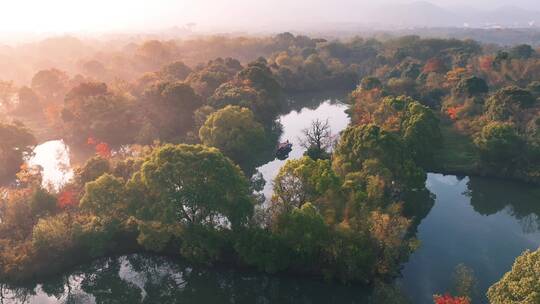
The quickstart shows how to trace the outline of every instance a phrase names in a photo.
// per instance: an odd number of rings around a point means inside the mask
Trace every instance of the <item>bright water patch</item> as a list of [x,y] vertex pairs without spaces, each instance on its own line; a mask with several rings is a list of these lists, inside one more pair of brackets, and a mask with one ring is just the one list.
[[63,140],[52,140],[39,145],[34,150],[34,155],[29,159],[28,164],[33,166],[36,165],[43,167],[43,182],[44,186],[52,185],[56,189],[60,188],[63,184],[67,183],[73,176],[73,169],[71,168],[69,148],[64,142]]
[[[310,127],[312,121],[318,119],[323,121],[328,119],[331,128],[332,134],[337,136],[342,130],[346,128],[350,120],[348,116],[345,112],[347,105],[340,102],[325,101],[315,109],[304,108],[299,111],[293,111],[288,114],[281,116],[279,120],[283,127],[283,134],[281,135],[280,142],[288,140],[293,144],[293,149],[288,159],[300,159],[305,151],[300,144],[300,140],[303,135],[302,130]],[[273,180],[287,160],[280,160],[276,159],[258,168],[258,171],[262,173],[266,183],[263,192],[267,198],[271,197],[273,185]]]

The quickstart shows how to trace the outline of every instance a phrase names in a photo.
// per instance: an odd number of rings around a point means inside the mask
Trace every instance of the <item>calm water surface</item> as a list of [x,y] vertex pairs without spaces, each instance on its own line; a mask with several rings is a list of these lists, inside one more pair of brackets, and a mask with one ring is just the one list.
[[[540,244],[540,189],[515,183],[479,178],[460,178],[429,173],[427,186],[436,196],[435,204],[428,215],[420,223],[417,236],[422,245],[404,266],[398,285],[414,304],[432,303],[432,294],[443,293],[452,289],[452,274],[457,264],[464,264],[473,270],[477,279],[475,303],[486,303],[484,295],[487,288],[509,270],[515,258],[527,249],[536,249]],[[0,292],[4,297],[3,303],[55,303],[59,302],[84,303],[312,303],[369,303],[369,292],[357,286],[344,286],[306,278],[296,278],[240,272],[227,269],[194,269],[177,261],[159,257],[134,255],[113,259],[100,260],[31,288],[1,288]],[[298,141],[302,129],[308,127],[313,119],[328,119],[335,135],[345,128],[350,120],[344,112],[346,106],[336,101],[325,101],[319,105],[292,112],[281,117],[284,132],[280,140],[290,140],[294,146],[289,158],[300,158],[303,153]],[[43,165],[46,183],[64,182],[72,176],[69,166],[69,150],[60,140],[37,147],[32,163]],[[268,181],[264,193],[271,194],[272,180],[285,161],[274,160],[258,169]]]
[[421,241],[421,246],[412,256],[402,271],[403,277],[400,281],[405,292],[417,303],[431,303],[431,295],[435,293],[443,293],[451,289],[453,284],[452,275],[455,267],[461,263],[472,269],[477,279],[475,303],[487,303],[485,296],[486,289],[500,279],[504,273],[510,270],[515,258],[527,249],[536,250],[540,245],[540,188],[516,183],[476,177],[459,179],[454,176],[445,176],[438,174],[428,175],[427,187],[437,196],[435,204],[428,216],[423,220],[418,228],[417,238]]

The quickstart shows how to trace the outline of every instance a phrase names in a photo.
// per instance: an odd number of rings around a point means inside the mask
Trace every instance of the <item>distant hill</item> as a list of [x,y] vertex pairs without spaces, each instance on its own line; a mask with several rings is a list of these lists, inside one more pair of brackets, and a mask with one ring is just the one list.
[[365,16],[364,21],[374,26],[387,27],[475,27],[485,28],[508,27],[532,27],[540,25],[540,11],[528,10],[513,6],[509,6],[501,7],[490,10],[480,10],[467,7],[453,8],[444,8],[426,1],[419,1],[408,4],[383,5],[373,9]]
[[389,25],[395,27],[422,26],[459,26],[463,25],[461,16],[457,15],[451,11],[428,2],[423,1],[406,4],[388,4],[372,9],[369,14],[366,15],[366,21],[367,21],[379,26]]

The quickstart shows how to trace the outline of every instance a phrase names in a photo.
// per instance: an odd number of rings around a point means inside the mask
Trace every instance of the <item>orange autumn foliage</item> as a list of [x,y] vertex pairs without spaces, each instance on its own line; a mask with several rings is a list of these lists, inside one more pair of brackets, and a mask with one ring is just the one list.
[[104,158],[110,158],[111,156],[111,150],[108,144],[102,142],[102,143],[97,144],[95,148],[96,150],[96,154]]
[[456,85],[461,79],[467,76],[469,76],[468,70],[462,67],[458,67],[446,73],[446,80],[448,84],[452,87]]
[[59,194],[58,201],[58,206],[60,209],[64,209],[73,207],[78,206],[79,203],[77,198],[77,194],[75,191],[71,190],[65,190]]
[[451,107],[447,108],[446,112],[449,117],[453,120],[457,120],[458,117],[457,116],[459,112],[462,108],[462,105],[461,107],[455,106],[456,107]]
[[430,58],[426,63],[423,68],[423,73],[441,73],[445,71],[446,67],[444,63],[441,59],[437,58]]
[[372,114],[378,106],[383,94],[382,89],[379,88],[375,88],[370,90],[357,90],[352,93],[352,97],[355,101],[353,111],[353,119],[354,123],[359,124],[368,124],[373,122]]
[[98,142],[98,140],[93,137],[89,137],[87,140],[87,144],[95,147],[96,154],[104,158],[110,158],[112,154],[111,150],[108,144],[103,142]]

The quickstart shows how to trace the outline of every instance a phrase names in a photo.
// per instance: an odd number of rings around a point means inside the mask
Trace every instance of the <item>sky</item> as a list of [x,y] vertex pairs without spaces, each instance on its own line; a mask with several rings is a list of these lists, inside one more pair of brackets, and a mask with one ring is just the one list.
[[[113,31],[156,29],[183,25],[193,22],[201,27],[212,28],[242,26],[302,22],[326,22],[349,21],[361,18],[366,7],[391,3],[406,3],[412,1],[404,0],[239,0],[69,0],[3,0],[0,16],[0,32],[19,32],[42,33],[46,32]],[[429,2],[445,7],[454,6],[466,6],[484,9],[493,9],[500,6],[511,5],[540,11],[540,0],[429,0]]]

